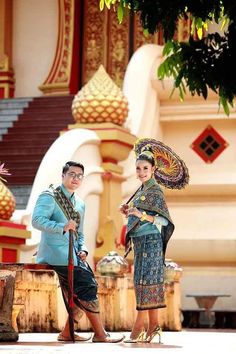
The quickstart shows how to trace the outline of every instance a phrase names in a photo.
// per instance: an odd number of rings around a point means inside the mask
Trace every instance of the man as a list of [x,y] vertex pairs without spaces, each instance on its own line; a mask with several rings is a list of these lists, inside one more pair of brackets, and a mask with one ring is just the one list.
[[[84,165],[73,161],[69,161],[64,166],[62,172],[62,184],[54,190],[42,192],[36,203],[32,218],[32,226],[41,231],[41,239],[37,255],[37,263],[46,263],[52,265],[58,275],[65,304],[68,310],[68,266],[69,231],[73,230],[74,238],[74,302],[75,304],[74,315],[78,314],[82,309],[85,312],[89,320],[94,331],[93,342],[102,342],[113,343],[121,341],[123,337],[112,339],[109,334],[105,331],[100,318],[99,311],[99,305],[97,295],[97,284],[93,272],[86,262],[87,250],[84,244],[83,225],[85,205],[83,201],[75,196],[74,192],[81,184],[84,174]],[[57,338],[61,341],[71,341],[71,336],[69,330],[69,317],[64,328]],[[82,341],[90,339],[75,335],[75,341]]]

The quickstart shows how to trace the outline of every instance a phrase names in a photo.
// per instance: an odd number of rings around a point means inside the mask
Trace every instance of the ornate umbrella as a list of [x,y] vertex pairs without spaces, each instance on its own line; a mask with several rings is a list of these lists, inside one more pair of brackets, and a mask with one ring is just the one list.
[[134,145],[134,149],[136,156],[140,155],[144,151],[150,151],[154,154],[155,166],[156,168],[154,172],[154,176],[157,182],[167,188],[172,189],[182,189],[188,184],[189,180],[189,175],[188,170],[183,160],[168,146],[161,142],[154,139],[147,138],[143,138],[136,141]]

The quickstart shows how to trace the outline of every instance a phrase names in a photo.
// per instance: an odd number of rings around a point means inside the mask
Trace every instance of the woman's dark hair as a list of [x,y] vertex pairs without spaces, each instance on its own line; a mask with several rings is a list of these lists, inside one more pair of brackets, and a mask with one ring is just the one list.
[[149,162],[152,166],[155,166],[155,162],[153,152],[150,148],[146,147],[145,150],[142,151],[138,156],[136,160],[136,161],[141,160]]
[[84,166],[80,163],[73,161],[68,161],[63,167],[62,171],[63,175],[64,173],[65,175],[71,166],[76,167],[82,168],[81,169],[83,172],[84,174]]
[[155,162],[153,157],[149,156],[148,156],[144,153],[142,153],[137,157],[136,162],[139,160],[147,161],[148,162],[153,166],[155,166]]

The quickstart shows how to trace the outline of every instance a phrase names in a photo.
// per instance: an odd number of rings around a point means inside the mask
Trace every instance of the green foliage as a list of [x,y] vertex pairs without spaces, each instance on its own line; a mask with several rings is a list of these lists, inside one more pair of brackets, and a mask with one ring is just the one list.
[[117,15],[119,24],[121,24],[123,19],[124,13],[124,9],[121,2],[120,3],[117,10]]
[[[174,87],[179,89],[180,99],[183,101],[187,86],[192,95],[198,95],[207,98],[209,88],[219,95],[219,102],[223,107],[226,114],[229,115],[229,105],[233,106],[234,98],[236,94],[236,82],[234,73],[234,69],[236,61],[236,2],[231,0],[117,0],[100,0],[100,9],[104,9],[104,4],[109,10],[111,5],[116,7],[119,23],[121,23],[123,18],[124,10],[128,10],[140,14],[140,18],[144,31],[152,34],[161,29],[166,43],[163,50],[163,55],[166,59],[160,66],[158,70],[158,77],[163,80],[166,77],[174,77]],[[191,29],[191,34],[188,42],[178,42],[173,40],[174,34],[177,28],[178,19],[190,18],[192,22]],[[208,24],[214,21],[221,24],[221,28],[226,31],[221,35],[217,32],[204,37],[203,30],[208,30]],[[198,39],[194,38],[194,33],[198,33]]]
[[[236,94],[236,81],[232,71],[236,61],[236,47],[234,39],[236,36],[236,30],[229,27],[229,31],[222,38],[218,33],[210,34],[206,37],[200,40],[196,41],[191,37],[188,43],[177,43],[172,40],[167,42],[163,50],[163,55],[167,58],[160,66],[158,70],[158,77],[162,80],[166,77],[173,77],[175,81],[174,86],[179,89],[180,97],[183,100],[183,88],[187,86],[192,95],[197,95],[202,96],[206,99],[208,95],[208,88],[219,94],[219,102],[223,107],[227,116],[229,113],[229,104],[233,106],[234,97]],[[233,36],[231,43],[230,36]]]

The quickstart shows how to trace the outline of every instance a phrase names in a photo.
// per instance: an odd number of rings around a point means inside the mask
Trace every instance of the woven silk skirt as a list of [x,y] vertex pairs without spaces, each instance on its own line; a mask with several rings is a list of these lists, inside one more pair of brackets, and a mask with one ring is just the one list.
[[[93,272],[87,263],[85,263],[78,259],[78,266],[74,266],[74,303],[78,310],[80,309],[91,312],[95,313],[99,313],[99,303],[97,295],[97,283],[94,276]],[[69,286],[68,281],[68,270],[67,266],[53,266],[53,267],[57,274],[59,279],[60,284],[63,297],[67,309],[68,311],[68,290]]]
[[162,239],[160,234],[151,234],[137,237],[132,237],[132,240],[134,248],[134,284],[136,299],[136,310],[146,310],[166,307],[164,299],[164,267],[163,254]]

